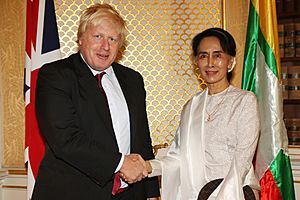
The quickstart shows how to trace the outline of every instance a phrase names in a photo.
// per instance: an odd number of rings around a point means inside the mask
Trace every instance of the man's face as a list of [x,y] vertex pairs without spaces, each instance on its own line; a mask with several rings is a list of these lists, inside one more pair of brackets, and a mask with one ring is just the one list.
[[85,60],[90,66],[92,68],[98,71],[102,71],[108,68],[114,61],[118,53],[121,41],[120,36],[120,30],[119,26],[112,22],[107,20],[103,20],[99,25],[93,26],[89,26],[79,39],[79,45],[80,51],[83,56]]

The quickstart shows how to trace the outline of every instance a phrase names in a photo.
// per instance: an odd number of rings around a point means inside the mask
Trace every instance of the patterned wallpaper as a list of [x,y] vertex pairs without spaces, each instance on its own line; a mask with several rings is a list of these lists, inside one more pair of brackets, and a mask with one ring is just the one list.
[[[184,103],[204,85],[195,72],[191,58],[191,50],[190,45],[192,37],[203,29],[214,26],[221,26],[222,20],[222,5],[225,4],[226,26],[228,30],[232,32],[237,42],[240,53],[236,70],[241,72],[243,46],[248,1],[224,0],[137,0],[112,0],[103,2],[112,3],[126,20],[128,24],[129,34],[127,38],[128,44],[124,55],[120,62],[121,63],[138,71],[143,75],[147,92],[147,108],[153,144],[157,144],[171,141],[179,122],[179,115]],[[1,41],[0,46],[0,160],[1,168],[24,168],[24,101],[23,96],[25,25],[26,1],[14,0],[0,0],[0,17],[5,20],[0,20],[0,37]],[[76,38],[77,24],[81,10],[98,1],[86,0],[55,0],[56,11],[63,58],[77,51]],[[237,73],[236,81],[238,86],[240,78]]]
[[[157,144],[166,142],[170,143],[178,125],[180,112],[183,106],[192,95],[198,92],[203,85],[203,80],[197,78],[191,56],[191,40],[194,35],[209,27],[217,26],[221,26],[222,13],[221,12],[222,5],[221,0],[184,1],[179,0],[175,1],[149,0],[138,1],[128,0],[116,1],[113,0],[109,1],[101,1],[113,5],[127,21],[128,29],[129,33],[127,37],[128,45],[120,62],[122,64],[138,71],[143,75],[147,94],[147,109],[150,128],[153,144]],[[60,0],[56,0],[57,18],[62,54],[65,57],[77,51],[76,36],[78,23],[81,10],[99,1],[69,0],[64,1]]]

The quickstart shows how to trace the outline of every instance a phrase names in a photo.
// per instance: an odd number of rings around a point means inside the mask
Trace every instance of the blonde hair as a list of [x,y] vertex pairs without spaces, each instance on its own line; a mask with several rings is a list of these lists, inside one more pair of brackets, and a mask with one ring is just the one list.
[[116,23],[120,28],[120,46],[124,46],[125,42],[126,32],[126,22],[114,8],[108,4],[102,4],[98,3],[92,6],[91,6],[85,10],[83,12],[80,18],[80,20],[77,35],[77,43],[89,26],[96,26],[100,24],[103,20],[109,20],[113,23]]

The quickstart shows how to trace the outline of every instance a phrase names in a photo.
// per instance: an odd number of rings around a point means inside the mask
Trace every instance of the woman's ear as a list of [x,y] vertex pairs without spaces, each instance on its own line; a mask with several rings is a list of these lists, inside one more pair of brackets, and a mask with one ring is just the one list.
[[227,71],[228,73],[232,71],[234,68],[236,64],[236,57],[233,57],[232,60],[232,65],[231,63],[230,68],[229,66]]

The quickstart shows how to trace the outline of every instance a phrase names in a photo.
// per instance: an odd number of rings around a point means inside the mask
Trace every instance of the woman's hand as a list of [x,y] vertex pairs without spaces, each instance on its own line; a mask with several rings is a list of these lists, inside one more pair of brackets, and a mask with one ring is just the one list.
[[152,172],[152,167],[150,162],[149,161],[145,161],[146,163],[146,167],[148,174],[151,174]]

